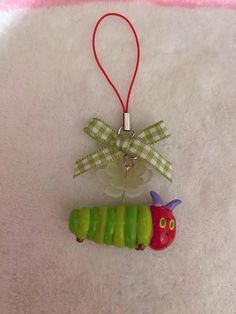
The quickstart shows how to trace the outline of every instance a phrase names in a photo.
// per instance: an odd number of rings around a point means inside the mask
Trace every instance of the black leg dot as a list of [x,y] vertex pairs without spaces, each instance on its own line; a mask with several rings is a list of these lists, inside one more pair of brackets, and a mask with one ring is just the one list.
[[82,239],[79,239],[77,236],[76,240],[77,242],[81,243],[85,240]]
[[143,251],[145,248],[144,244],[138,244],[136,248],[136,250],[141,251]]

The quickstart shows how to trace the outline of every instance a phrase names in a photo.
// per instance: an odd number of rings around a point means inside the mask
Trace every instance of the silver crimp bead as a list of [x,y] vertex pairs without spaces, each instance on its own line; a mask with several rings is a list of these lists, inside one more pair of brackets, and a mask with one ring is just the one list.
[[123,113],[123,131],[131,131],[131,124],[130,115],[127,111],[126,113]]

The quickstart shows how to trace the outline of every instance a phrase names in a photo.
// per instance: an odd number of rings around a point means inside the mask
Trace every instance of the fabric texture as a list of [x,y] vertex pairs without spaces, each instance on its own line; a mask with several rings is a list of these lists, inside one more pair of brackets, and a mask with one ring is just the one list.
[[[9,11],[0,13],[0,196],[0,314],[160,314],[235,314],[236,271],[236,162],[235,157],[236,129],[236,15],[234,10],[198,9],[194,10],[147,5],[143,3],[93,3],[46,9]],[[99,17],[110,10],[125,14],[135,26],[141,43],[141,62],[130,104],[132,127],[137,133],[155,121],[164,120],[171,135],[168,140],[159,142],[157,148],[173,162],[173,182],[169,183],[157,171],[145,188],[144,194],[135,199],[127,199],[127,204],[151,204],[150,191],[157,191],[165,203],[177,197],[184,202],[175,209],[176,225],[176,239],[169,248],[160,252],[147,249],[143,252],[96,244],[89,241],[78,243],[68,228],[69,214],[73,208],[119,205],[117,201],[105,195],[104,188],[91,171],[73,180],[74,161],[78,158],[96,150],[99,146],[82,131],[92,116],[100,117],[118,130],[122,122],[122,114],[116,97],[99,70],[93,56],[91,44],[92,30]],[[135,44],[127,26],[117,19],[109,19],[102,24],[97,37],[97,50],[105,68],[123,96],[126,95],[135,62]]]
[[[168,6],[180,6],[192,8],[197,7],[214,7],[225,8],[223,7],[232,8],[236,9],[236,0],[108,0],[108,2],[112,2],[116,1],[123,2],[143,2],[156,4]],[[101,2],[101,0],[0,0],[0,8],[4,9],[19,8],[32,8],[47,7],[60,6],[71,5],[81,3],[96,2]]]

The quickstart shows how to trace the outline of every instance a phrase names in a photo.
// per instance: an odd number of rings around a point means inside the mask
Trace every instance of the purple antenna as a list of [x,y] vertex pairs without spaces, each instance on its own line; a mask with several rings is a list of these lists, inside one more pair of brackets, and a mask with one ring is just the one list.
[[166,204],[165,206],[171,210],[172,211],[173,211],[175,207],[182,203],[182,201],[178,199],[174,199],[176,200],[173,200]]
[[151,191],[150,194],[152,198],[152,201],[153,205],[161,205],[163,204],[162,200],[158,194],[154,191]]

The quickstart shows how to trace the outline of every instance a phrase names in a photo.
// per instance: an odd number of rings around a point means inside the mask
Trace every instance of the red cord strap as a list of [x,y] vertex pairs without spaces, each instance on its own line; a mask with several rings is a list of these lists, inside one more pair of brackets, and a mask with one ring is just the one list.
[[[109,83],[115,92],[121,104],[124,113],[127,113],[128,111],[130,97],[133,86],[136,76],[138,69],[140,57],[140,47],[138,37],[136,32],[133,26],[129,20],[124,16],[120,14],[116,13],[107,13],[100,18],[96,24],[93,32],[92,41],[92,46],[95,59],[99,67]],[[104,69],[98,58],[95,45],[95,39],[97,30],[99,25],[102,21],[105,18],[109,16],[115,16],[121,18],[127,22],[131,29],[135,37],[135,39],[137,47],[137,56],[135,68],[134,72],[128,91],[126,100],[125,104],[121,97],[120,94],[115,86]]]

